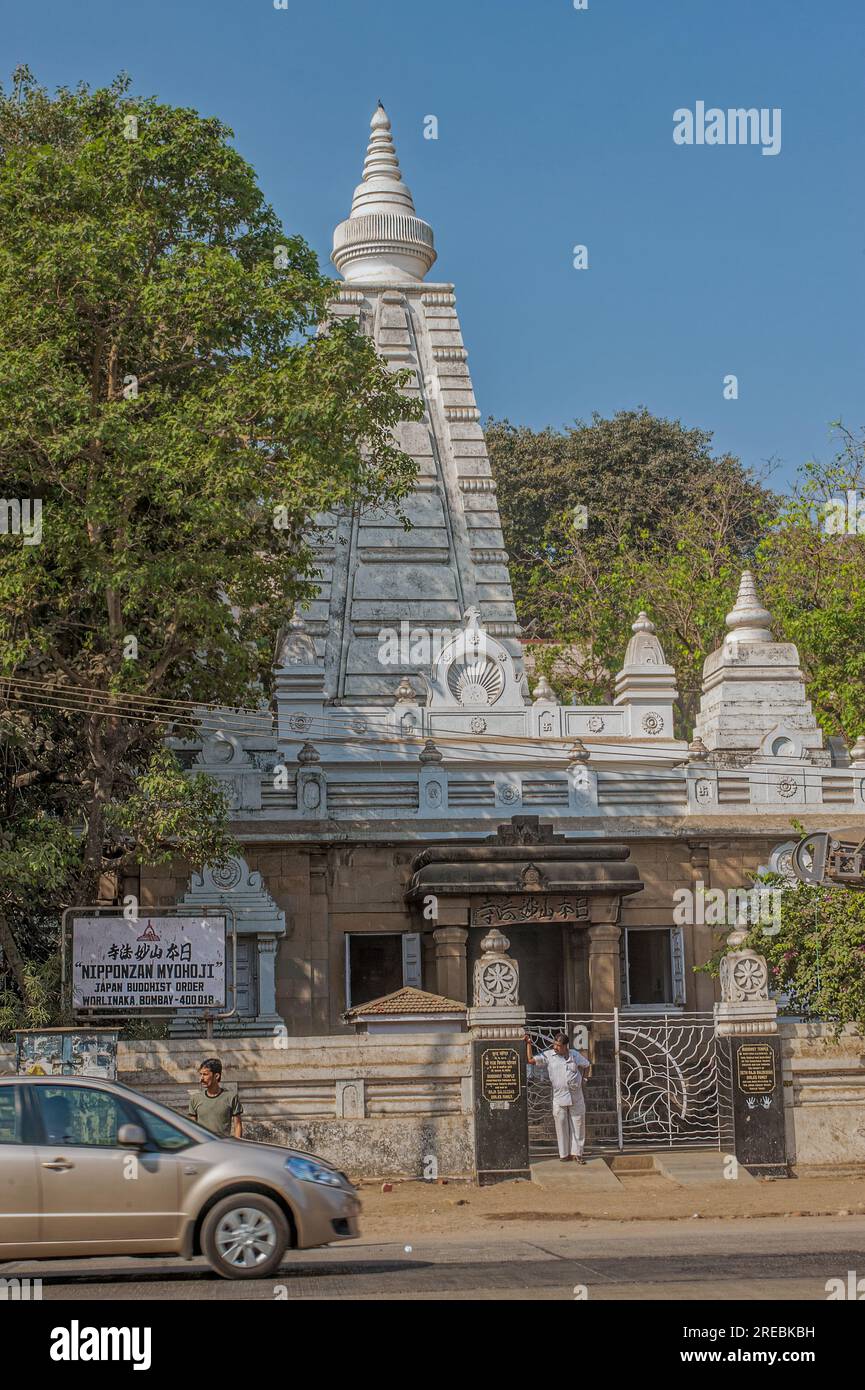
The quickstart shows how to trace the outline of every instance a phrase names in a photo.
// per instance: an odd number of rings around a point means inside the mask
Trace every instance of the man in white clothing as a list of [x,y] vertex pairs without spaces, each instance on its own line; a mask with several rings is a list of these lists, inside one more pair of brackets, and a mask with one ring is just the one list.
[[530,1035],[525,1035],[528,1063],[545,1066],[552,1087],[553,1099],[553,1114],[560,1160],[584,1163],[583,1151],[585,1139],[585,1101],[583,1093],[583,1084],[588,1075],[590,1064],[588,1059],[570,1046],[570,1040],[563,1031],[556,1035],[552,1048],[534,1055]]

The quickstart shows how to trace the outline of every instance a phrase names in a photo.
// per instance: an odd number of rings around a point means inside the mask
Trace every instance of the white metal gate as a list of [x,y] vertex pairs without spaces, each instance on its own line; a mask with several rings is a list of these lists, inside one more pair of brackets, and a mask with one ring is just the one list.
[[[732,1100],[727,1053],[718,1043],[713,1013],[615,1012],[603,1014],[527,1014],[527,1027],[536,1053],[551,1046],[555,1032],[565,1031],[571,1039],[571,1045],[591,1058],[592,1070],[586,1089],[587,1121],[587,1150],[616,1152],[627,1149],[700,1148],[723,1149],[732,1146]],[[556,1152],[550,1089],[544,1067],[529,1067],[528,1088],[530,1146],[537,1156]]]

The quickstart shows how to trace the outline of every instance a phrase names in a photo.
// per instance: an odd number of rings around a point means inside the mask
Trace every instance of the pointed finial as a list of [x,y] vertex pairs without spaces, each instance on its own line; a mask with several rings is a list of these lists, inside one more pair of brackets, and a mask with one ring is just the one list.
[[632,636],[627,645],[624,660],[624,670],[633,667],[651,667],[657,668],[665,666],[665,657],[656,633],[655,625],[642,609],[632,624]]
[[695,736],[688,746],[689,762],[699,763],[706,762],[708,758],[708,751],[700,736]]
[[318,661],[314,640],[309,632],[300,609],[297,605],[287,625],[281,630],[277,645],[276,668],[295,665],[315,665]]
[[555,693],[546,677],[541,675],[532,693],[535,702],[551,702],[555,703],[556,698]]
[[391,122],[380,102],[371,119],[371,131],[364,164],[362,181],[355,191],[352,204],[351,217],[364,212],[386,200],[389,210],[397,211],[402,207],[412,214],[415,210],[411,193],[403,181],[391,131]]
[[726,625],[730,630],[725,640],[728,645],[739,641],[756,642],[772,642],[771,625],[771,615],[760,603],[753,575],[750,570],[745,570],[742,575],[735,605],[726,618]]
[[481,949],[484,954],[491,954],[502,957],[509,949],[510,941],[498,928],[493,927],[481,941]]
[[359,281],[375,284],[422,280],[436,258],[431,227],[416,215],[411,193],[403,179],[392,136],[391,122],[380,100],[370,122],[370,133],[361,183],[355,189],[349,218],[338,225],[334,233],[333,262],[348,282]]
[[395,703],[399,704],[403,703],[416,704],[418,700],[417,693],[408,677],[404,675],[401,680],[398,686],[395,697]]

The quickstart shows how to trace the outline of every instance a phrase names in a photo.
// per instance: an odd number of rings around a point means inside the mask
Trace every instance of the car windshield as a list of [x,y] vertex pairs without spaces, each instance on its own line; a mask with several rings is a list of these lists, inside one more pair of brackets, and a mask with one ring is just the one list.
[[210,1142],[219,1137],[182,1113],[152,1100],[133,1088],[121,1082],[111,1082],[112,1086],[123,1092],[133,1100],[137,1106],[159,1117],[172,1124],[180,1123],[182,1127],[198,1138],[200,1142]]

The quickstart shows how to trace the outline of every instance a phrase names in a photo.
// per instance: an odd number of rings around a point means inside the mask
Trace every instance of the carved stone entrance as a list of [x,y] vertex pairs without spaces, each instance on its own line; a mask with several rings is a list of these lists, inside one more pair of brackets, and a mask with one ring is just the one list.
[[[549,1007],[553,990],[565,1010],[611,1011],[620,1003],[620,905],[622,897],[642,890],[642,882],[626,845],[568,838],[531,816],[517,816],[481,843],[466,845],[447,843],[428,847],[416,857],[406,895],[427,930],[432,920],[435,988],[446,996],[467,1000],[468,969],[477,957],[482,936],[493,927],[506,932],[514,942],[514,956],[522,964],[523,1000],[542,1000]],[[520,957],[519,938],[525,944],[533,932],[545,939]]]

